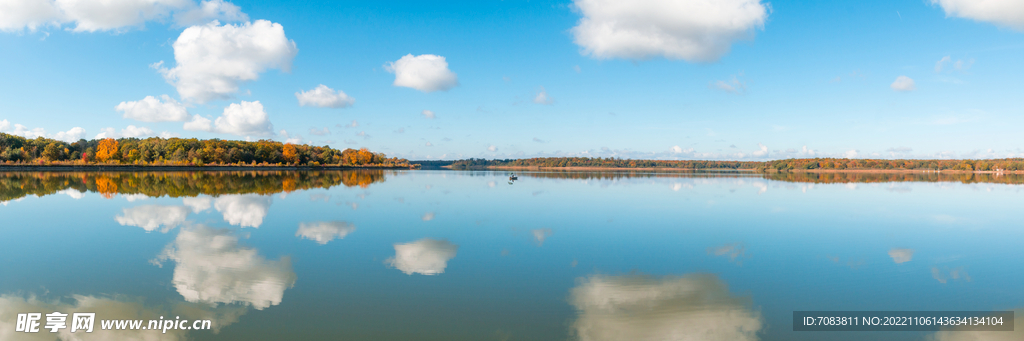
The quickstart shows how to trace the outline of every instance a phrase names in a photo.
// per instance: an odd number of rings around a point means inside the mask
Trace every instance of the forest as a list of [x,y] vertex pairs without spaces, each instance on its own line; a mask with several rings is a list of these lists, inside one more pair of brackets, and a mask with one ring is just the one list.
[[1024,170],[1024,159],[1020,158],[1000,159],[983,159],[979,160],[967,159],[852,159],[827,158],[816,158],[812,159],[788,159],[763,162],[756,170],[765,171],[818,170],[896,170],[945,171],[949,170],[956,171],[1015,171]]
[[703,169],[754,169],[764,163],[760,162],[738,161],[677,160],[642,160],[611,158],[565,157],[550,157],[546,158],[512,159],[499,160],[469,159],[456,161],[450,167],[454,169],[477,169],[493,167],[590,167],[613,168],[670,168],[698,170]]
[[755,161],[662,160],[643,160],[608,158],[566,157],[551,157],[547,158],[513,159],[497,160],[471,159],[455,161],[450,167],[454,169],[478,169],[508,167],[549,167],[554,168],[577,167],[606,168],[669,168],[691,170],[752,170],[762,172],[832,170],[895,170],[938,171],[1024,171],[1024,158],[974,160],[970,159],[944,159],[938,160],[916,159],[842,159],[836,158],[786,159],[761,162]]
[[247,166],[342,166],[365,167],[409,167],[408,159],[388,158],[384,153],[375,153],[365,149],[347,149],[343,151],[324,146],[299,145],[268,140],[261,140],[253,142],[215,139],[208,140],[152,137],[143,139],[135,138],[81,140],[72,143],[40,137],[31,140],[15,135],[0,133],[0,164],[57,165],[143,165],[166,166],[242,165]]

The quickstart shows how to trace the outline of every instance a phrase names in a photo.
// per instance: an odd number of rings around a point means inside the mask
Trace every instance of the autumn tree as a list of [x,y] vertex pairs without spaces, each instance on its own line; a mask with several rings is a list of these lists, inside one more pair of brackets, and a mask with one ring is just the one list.
[[297,151],[295,146],[291,143],[287,143],[283,146],[283,150],[282,154],[286,162],[291,163],[298,163],[299,159]]
[[45,147],[42,155],[46,160],[50,161],[54,161],[62,159],[63,153],[62,154],[63,149],[55,142],[51,142]]
[[101,162],[105,162],[110,159],[115,158],[118,151],[118,143],[115,139],[111,138],[106,138],[99,142],[96,153],[96,158]]

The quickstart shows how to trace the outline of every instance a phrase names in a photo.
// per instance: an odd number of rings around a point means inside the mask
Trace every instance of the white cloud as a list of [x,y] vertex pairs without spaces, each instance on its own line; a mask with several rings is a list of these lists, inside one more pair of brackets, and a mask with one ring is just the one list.
[[44,26],[59,25],[61,13],[52,1],[26,0],[6,0],[0,3],[0,31],[20,31],[27,28],[28,30],[33,31]]
[[[223,114],[215,120],[215,131],[221,133],[231,134],[239,136],[266,136],[273,135],[273,126],[262,104],[258,101],[252,102],[243,101],[240,103],[233,103],[223,110]],[[201,122],[192,121],[187,124],[195,123],[196,126],[201,126]]]
[[193,116],[191,121],[184,123],[183,129],[191,131],[212,131],[212,122],[210,119],[197,115]]
[[436,117],[434,112],[430,110],[424,110],[420,113],[426,118],[429,119],[433,119]]
[[759,148],[760,149],[750,154],[753,156],[758,157],[763,157],[768,155],[768,147],[760,143],[758,143]]
[[497,146],[491,145],[486,149],[489,151],[494,152],[498,150]]
[[241,303],[250,305],[259,310],[282,303],[284,291],[294,285],[296,278],[288,258],[283,258],[277,261],[270,261],[259,255],[256,249],[239,245],[237,236],[232,235],[230,229],[216,230],[203,226],[181,230],[177,237],[153,262],[159,265],[162,261],[173,260],[176,264],[171,282],[187,302],[214,304],[221,303]]
[[942,71],[944,67],[945,64],[950,62],[951,60],[950,56],[946,56],[937,61],[934,68],[937,73]]
[[395,74],[396,78],[393,84],[394,86],[407,87],[425,92],[446,91],[458,85],[457,75],[449,70],[445,57],[427,54],[416,56],[409,54],[394,62],[389,62],[383,66],[387,71]]
[[435,213],[433,212],[426,212],[421,218],[421,220],[426,221],[430,221],[434,219],[435,215]]
[[147,96],[143,99],[138,101],[130,101],[122,102],[115,107],[116,110],[123,113],[123,118],[132,119],[145,122],[159,122],[182,121],[188,121],[190,116],[185,106],[167,95],[162,95],[161,99],[151,96]]
[[306,91],[296,92],[295,95],[298,100],[300,106],[310,106],[336,108],[344,108],[353,105],[355,100],[342,91],[337,91],[322,84],[313,89]]
[[893,260],[896,264],[899,264],[911,261],[913,256],[914,250],[910,249],[900,249],[894,248],[887,252],[888,254]]
[[141,227],[149,233],[163,227],[162,232],[166,232],[184,223],[185,222],[189,212],[188,208],[181,206],[170,206],[148,205],[129,208],[124,208],[122,214],[115,217],[115,219],[121,226],[132,226]]
[[119,138],[120,134],[112,127],[106,127],[108,128],[101,129],[101,133],[97,134],[94,138],[96,139],[115,138]]
[[734,41],[753,38],[755,29],[762,28],[771,8],[757,0],[724,0],[720,1],[704,0],[574,0],[575,6],[582,16],[577,25],[571,29],[575,43],[581,47],[581,53],[598,59],[621,58],[638,60],[661,56],[666,58],[702,62],[716,61],[728,52]]
[[205,25],[189,27],[183,31],[173,45],[176,63],[176,67],[169,69],[162,67],[162,62],[153,65],[164,77],[167,82],[175,86],[182,99],[203,103],[216,99],[226,99],[237,92],[240,82],[258,80],[259,74],[269,69],[280,69],[286,72],[290,70],[291,62],[298,50],[294,42],[287,39],[282,25],[264,20],[258,20],[251,23],[221,25],[215,21]]
[[971,68],[974,62],[974,58],[966,61],[958,59],[955,61],[952,60],[951,56],[945,56],[935,63],[935,72],[939,73],[946,70],[946,64],[951,64],[953,70],[958,71],[965,71]]
[[83,138],[86,134],[85,129],[80,127],[75,127],[67,131],[55,133],[51,138],[55,139],[71,143],[71,142],[75,142]]
[[737,94],[741,94],[745,93],[746,87],[746,83],[739,80],[737,76],[733,76],[732,79],[727,81],[719,80],[711,84],[712,87],[726,92]]
[[403,244],[394,244],[396,255],[386,260],[385,263],[409,275],[416,273],[424,275],[434,275],[443,273],[447,266],[447,262],[456,256],[458,246],[445,240],[437,240],[425,238],[414,242]]
[[118,132],[114,128],[110,127],[102,129],[100,133],[95,136],[95,139],[115,138],[130,137],[144,137],[153,136],[153,132],[151,129],[144,127],[137,127],[133,125],[130,125]]
[[141,137],[152,136],[154,132],[150,129],[145,127],[137,127],[133,125],[130,125],[123,129],[121,133],[124,137]]
[[342,239],[355,230],[355,226],[346,222],[336,221],[326,222],[300,223],[300,227],[296,232],[295,236],[315,241],[320,244],[326,244],[335,239]]
[[641,275],[619,276],[607,276],[595,275],[581,282],[571,291],[570,302],[577,310],[578,315],[571,327],[579,341],[628,340],[696,340],[719,341],[753,341],[758,339],[757,333],[765,325],[761,315],[749,307],[749,299],[730,296],[726,284],[713,275],[690,275],[682,277],[655,278]]
[[914,80],[906,76],[902,76],[897,77],[895,81],[890,85],[891,89],[902,92],[907,92],[915,90],[916,86]]
[[218,197],[214,202],[214,206],[217,211],[222,213],[224,220],[233,225],[258,228],[262,223],[267,214],[272,201],[271,197],[249,194],[251,195],[227,195]]
[[844,153],[843,152],[843,157],[849,159],[856,158],[858,154],[858,151],[856,150],[850,150]]
[[549,96],[544,88],[540,86],[540,89],[534,98],[532,102],[539,104],[549,105],[554,103],[554,99]]
[[5,120],[0,120],[0,132],[4,132],[8,131],[9,128],[10,130],[11,124],[8,120],[4,119]]
[[188,26],[204,24],[214,20],[229,22],[244,22],[249,21],[248,15],[242,12],[238,6],[222,0],[208,0],[186,11],[182,11],[175,13],[174,18],[176,23],[180,26]]
[[123,0],[101,1],[57,0],[54,4],[63,12],[62,21],[75,22],[74,32],[87,32],[121,30],[131,27],[141,27],[146,21],[166,18],[174,10],[182,8],[192,3],[191,1],[179,0]]
[[1016,0],[987,0],[983,1],[975,0],[931,0],[931,3],[940,5],[943,9],[947,17],[957,17],[992,23],[997,25],[1014,29],[1020,31],[1024,31],[1024,3]]
[[310,135],[321,136],[329,135],[331,134],[330,130],[326,127],[325,127],[321,129],[311,128],[309,130]]
[[197,5],[193,0],[117,0],[95,1],[67,0],[7,0],[0,3],[0,31],[19,31],[26,29],[33,31],[46,26],[59,27],[64,24],[74,24],[73,32],[115,31],[120,32],[133,27],[141,27],[148,21],[156,20],[163,21],[173,15],[175,23],[180,26],[206,23],[211,20],[234,21],[248,21],[248,16],[240,11],[238,6],[219,0],[207,0]]
[[[4,131],[10,134],[24,137],[27,139],[34,139],[38,137],[46,137],[47,135],[46,130],[42,128],[29,129],[25,126],[20,124],[14,124],[14,131]],[[3,120],[5,121],[0,122],[0,128],[5,128],[0,130],[1,132],[10,128],[10,124],[7,120]]]

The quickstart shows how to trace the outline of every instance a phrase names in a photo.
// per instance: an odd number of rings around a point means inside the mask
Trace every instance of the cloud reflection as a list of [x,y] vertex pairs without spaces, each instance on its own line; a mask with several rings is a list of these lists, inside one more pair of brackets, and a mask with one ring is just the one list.
[[958,281],[962,279],[969,282],[973,280],[963,267],[959,267],[951,269],[946,268],[940,269],[937,267],[932,267],[931,270],[932,277],[939,282],[943,284],[947,284],[949,280]]
[[287,257],[272,262],[257,254],[256,249],[239,245],[237,236],[227,229],[216,230],[200,225],[190,229],[183,229],[176,238],[153,262],[158,265],[167,260],[175,261],[176,265],[173,275],[172,283],[186,301],[212,304],[237,302],[250,305],[258,310],[281,303],[285,289],[292,287],[296,281],[296,276]]
[[183,204],[191,208],[194,213],[198,213],[202,212],[211,208],[213,199],[209,197],[187,197],[183,199]]
[[79,191],[75,189],[69,189],[71,188],[56,192],[59,194],[64,194],[76,200],[80,199],[84,197],[84,193]]
[[731,243],[716,247],[708,248],[706,253],[716,256],[721,256],[728,257],[730,261],[738,264],[742,264],[742,260],[740,258],[746,257],[745,250],[745,245],[742,243]]
[[147,205],[130,208],[124,208],[121,215],[115,216],[115,220],[122,226],[133,226],[140,227],[149,232],[155,231],[162,226],[161,232],[166,232],[180,225],[185,222],[189,212],[188,208],[180,206],[171,206]]
[[458,246],[445,240],[436,240],[428,238],[424,238],[414,242],[402,244],[394,244],[395,256],[387,259],[384,263],[409,275],[416,273],[424,275],[434,275],[443,273],[447,266],[447,262],[456,256]]
[[233,225],[258,228],[263,222],[264,217],[267,215],[269,207],[272,203],[272,199],[268,196],[250,195],[227,195],[219,197],[215,200],[214,205],[215,209],[223,214],[224,220]]
[[901,249],[893,248],[887,253],[893,260],[896,264],[900,264],[911,261],[913,256],[914,250],[910,249]]
[[763,327],[764,323],[760,313],[751,309],[749,299],[730,296],[726,284],[713,275],[690,274],[680,277],[657,277],[642,275],[612,276],[596,275],[580,280],[578,285],[571,291],[570,303],[576,308],[578,316],[571,326],[573,334],[581,341],[624,340],[664,340],[751,341],[757,339],[756,333]]
[[320,244],[323,245],[335,239],[342,239],[355,230],[355,226],[347,222],[337,221],[331,221],[329,222],[322,222],[300,223],[300,226],[295,235],[307,239],[315,241]]
[[552,230],[548,228],[544,228],[540,229],[534,229],[530,231],[533,237],[535,242],[538,246],[542,246],[547,237],[548,237],[552,234]]
[[[133,299],[117,296],[111,298],[94,296],[74,295],[70,299],[47,301],[32,297],[27,298],[14,295],[0,295],[0,340],[80,340],[84,341],[97,340],[131,340],[164,341],[185,340],[189,339],[185,330],[170,329],[165,332],[149,330],[103,330],[100,325],[100,320],[157,320],[161,317],[173,319],[177,316],[189,320],[210,319],[214,334],[222,328],[236,322],[248,309],[243,307],[212,307],[200,304],[178,303],[173,306],[172,311],[165,311],[162,307],[145,306],[142,299]],[[37,333],[14,332],[18,313],[39,312],[44,314]],[[84,331],[70,332],[71,318],[74,313],[95,313],[96,317],[91,334]],[[60,329],[55,334],[44,328],[46,321],[45,314],[56,311],[67,315],[66,328]]]

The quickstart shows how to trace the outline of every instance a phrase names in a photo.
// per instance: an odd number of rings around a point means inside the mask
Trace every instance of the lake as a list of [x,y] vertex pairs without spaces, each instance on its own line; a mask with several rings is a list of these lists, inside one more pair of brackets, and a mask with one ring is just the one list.
[[[503,171],[392,170],[303,172],[0,173],[0,340],[107,339],[145,338],[149,340],[313,340],[1022,340],[1024,326],[1013,332],[793,332],[793,310],[1016,310],[1018,325],[1024,316],[1024,218],[1024,180],[1019,175],[908,173],[783,173],[767,175],[737,172],[520,172],[514,184]],[[95,312],[97,321],[94,333],[14,332],[18,313]],[[165,319],[212,320],[212,330],[100,330],[99,319]]]

